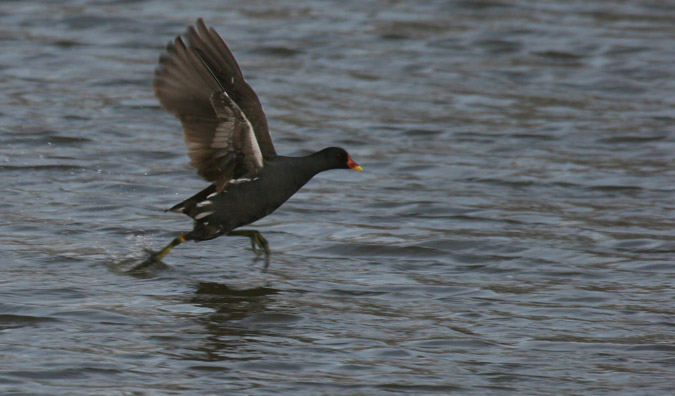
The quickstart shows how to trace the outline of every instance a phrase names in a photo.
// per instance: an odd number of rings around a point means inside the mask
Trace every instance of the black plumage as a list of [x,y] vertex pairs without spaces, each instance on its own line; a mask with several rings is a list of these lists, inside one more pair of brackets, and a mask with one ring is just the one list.
[[154,91],[162,106],[180,120],[192,165],[201,177],[212,183],[207,188],[168,210],[184,213],[195,220],[193,230],[177,238],[150,259],[159,260],[175,246],[187,240],[199,241],[212,239],[224,234],[249,236],[254,251],[270,256],[267,242],[257,230],[234,230],[262,218],[273,212],[319,172],[331,169],[349,169],[362,170],[343,148],[330,147],[304,157],[277,156],[269,131],[266,118],[257,95],[247,83],[230,49],[214,29],[207,27],[200,17],[195,25],[189,27],[184,37],[178,37],[168,45],[165,53],[161,55],[153,83]]

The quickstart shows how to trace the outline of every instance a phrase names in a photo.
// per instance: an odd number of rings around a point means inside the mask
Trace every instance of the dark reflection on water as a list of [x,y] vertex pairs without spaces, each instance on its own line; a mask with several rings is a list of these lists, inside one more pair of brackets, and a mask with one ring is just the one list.
[[264,322],[277,323],[289,320],[281,314],[268,314],[267,304],[279,290],[265,287],[257,287],[249,289],[233,289],[223,284],[212,282],[199,282],[193,296],[184,301],[192,305],[208,308],[211,312],[198,318],[197,322],[203,325],[205,336],[197,351],[202,355],[185,355],[186,360],[202,360],[208,362],[214,362],[233,359],[228,353],[236,353],[237,348],[246,346],[245,338],[259,338],[265,335]]
[[[673,303],[675,101],[673,8],[665,1],[407,1],[275,2],[93,1],[43,2],[25,0],[0,2],[0,83],[0,187],[4,193],[0,213],[0,393],[40,395],[265,394],[317,395],[458,394],[580,394],[663,395],[673,393]],[[162,212],[205,186],[188,166],[178,122],[161,109],[152,95],[151,74],[163,45],[201,15],[229,41],[248,80],[262,98],[278,152],[298,156],[329,145],[344,145],[367,172],[330,172],[320,175],[275,214],[256,224],[273,247],[269,273],[253,258],[248,241],[232,238],[182,244],[161,262],[132,275],[125,271],[192,225],[185,216]]]

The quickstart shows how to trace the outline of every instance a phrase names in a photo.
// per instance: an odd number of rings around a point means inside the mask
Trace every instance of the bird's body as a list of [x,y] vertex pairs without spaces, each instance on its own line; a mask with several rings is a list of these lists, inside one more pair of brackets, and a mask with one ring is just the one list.
[[[195,227],[193,231],[186,235],[186,239],[203,240],[212,239],[229,232],[237,228],[254,222],[270,214],[285,202],[318,173],[326,169],[327,163],[312,161],[315,157],[320,157],[323,153],[318,151],[314,156],[302,157],[293,157],[277,156],[265,162],[265,166],[260,173],[252,178],[233,179],[222,193],[218,194],[213,184],[194,196],[169,209],[186,214],[195,220]],[[276,191],[270,195],[269,191]]]
[[163,107],[181,121],[191,163],[202,177],[211,183],[208,187],[168,210],[183,213],[194,219],[194,227],[192,231],[176,238],[162,250],[152,256],[149,261],[161,259],[175,246],[187,240],[201,241],[215,238],[222,235],[238,235],[250,237],[254,251],[270,256],[267,242],[258,231],[236,229],[265,217],[277,209],[318,173],[331,169],[349,169],[362,170],[342,148],[330,147],[304,157],[289,157],[277,155],[270,136],[265,115],[256,94],[246,82],[234,57],[222,38],[212,29],[207,28],[202,19],[198,19],[196,25],[188,28],[185,41],[179,36],[167,46],[167,50],[160,58],[153,85],[155,93]]

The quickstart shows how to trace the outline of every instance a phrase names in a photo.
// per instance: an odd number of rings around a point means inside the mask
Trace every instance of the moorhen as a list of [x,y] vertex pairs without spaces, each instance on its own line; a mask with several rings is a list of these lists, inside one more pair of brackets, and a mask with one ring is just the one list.
[[168,210],[183,213],[195,220],[193,230],[174,239],[165,247],[151,256],[145,263],[161,260],[172,248],[185,241],[205,241],[224,235],[249,237],[253,251],[259,256],[264,253],[267,268],[270,252],[268,242],[257,230],[235,230],[271,214],[319,172],[334,169],[363,170],[343,148],[330,147],[304,157],[289,157],[277,155],[270,136],[265,115],[257,95],[247,83],[232,53],[220,35],[200,18],[195,25],[188,28],[184,38],[178,36],[160,57],[153,84],[154,91],[161,105],[180,120],[191,163],[201,177],[213,183],[203,190]]

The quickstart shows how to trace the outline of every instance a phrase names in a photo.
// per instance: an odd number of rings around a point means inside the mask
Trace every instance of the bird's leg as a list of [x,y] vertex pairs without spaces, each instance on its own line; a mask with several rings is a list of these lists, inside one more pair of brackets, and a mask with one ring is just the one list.
[[257,257],[264,253],[265,255],[265,270],[269,265],[269,261],[270,251],[268,242],[259,231],[255,230],[233,230],[226,235],[231,236],[246,236],[250,238],[252,250],[255,252]]
[[227,236],[245,236],[250,238],[252,250],[259,256],[263,253],[269,255],[270,251],[268,242],[262,235],[259,231],[255,230],[236,230],[228,233]]
[[187,240],[185,236],[181,235],[181,236],[174,238],[171,242],[158,252],[154,253],[147,259],[141,263],[129,270],[129,272],[137,271],[146,267],[160,260],[168,254],[174,247]]
[[186,237],[182,235],[180,236],[175,238],[167,245],[162,249],[156,253],[154,253],[151,257],[152,260],[158,261],[165,257],[173,248],[181,243],[186,241]]

